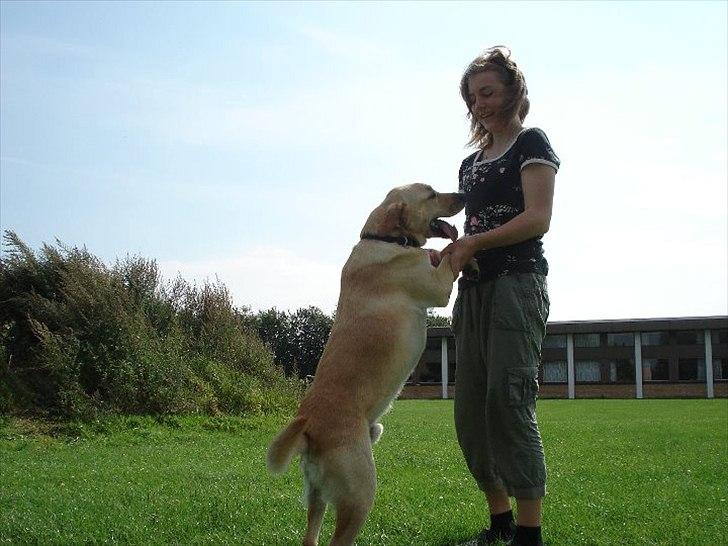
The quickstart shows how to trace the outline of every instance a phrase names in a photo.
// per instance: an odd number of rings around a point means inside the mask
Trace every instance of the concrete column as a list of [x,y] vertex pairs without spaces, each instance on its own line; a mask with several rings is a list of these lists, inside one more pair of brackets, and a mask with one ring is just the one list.
[[575,380],[574,357],[574,347],[573,334],[569,333],[567,336],[567,366],[568,388],[568,399],[575,399]]
[[704,332],[705,352],[706,380],[707,394],[707,398],[714,398],[714,379],[712,361],[712,338],[710,329],[705,329]]
[[641,347],[641,332],[636,332],[634,335],[635,367],[636,399],[643,399],[643,375]]
[[442,399],[448,399],[448,384],[449,380],[448,373],[448,339],[444,334],[441,340],[441,367],[442,389]]

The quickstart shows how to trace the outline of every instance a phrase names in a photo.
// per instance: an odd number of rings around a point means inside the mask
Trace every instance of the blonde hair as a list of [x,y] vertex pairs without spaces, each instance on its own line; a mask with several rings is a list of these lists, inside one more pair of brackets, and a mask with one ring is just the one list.
[[468,108],[467,117],[470,121],[470,139],[466,146],[476,146],[484,149],[490,142],[490,133],[478,121],[471,108],[468,85],[470,77],[482,72],[493,71],[499,74],[501,81],[506,88],[507,99],[502,109],[496,114],[503,119],[509,119],[517,114],[522,123],[529,111],[530,106],[525,78],[522,72],[511,58],[511,50],[504,46],[494,46],[485,51],[470,63],[463,74],[460,84],[460,93]]

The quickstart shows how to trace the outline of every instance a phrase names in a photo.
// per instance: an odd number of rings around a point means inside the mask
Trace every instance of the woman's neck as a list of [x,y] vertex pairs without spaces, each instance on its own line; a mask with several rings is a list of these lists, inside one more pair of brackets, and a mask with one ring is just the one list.
[[515,119],[506,125],[495,128],[491,131],[491,138],[487,149],[497,151],[501,151],[510,144],[513,139],[519,134],[522,129],[522,125],[519,119]]

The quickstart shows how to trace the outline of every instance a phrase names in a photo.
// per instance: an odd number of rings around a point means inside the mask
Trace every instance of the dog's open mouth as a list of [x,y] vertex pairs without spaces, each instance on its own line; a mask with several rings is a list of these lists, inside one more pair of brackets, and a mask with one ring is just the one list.
[[436,218],[430,222],[430,228],[432,233],[431,237],[435,237],[448,238],[455,242],[458,238],[458,233],[457,228],[453,226],[442,220]]

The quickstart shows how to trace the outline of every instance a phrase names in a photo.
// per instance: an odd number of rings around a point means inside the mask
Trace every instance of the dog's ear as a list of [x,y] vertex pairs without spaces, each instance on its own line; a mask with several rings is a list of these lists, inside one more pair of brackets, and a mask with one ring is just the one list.
[[399,229],[403,229],[406,225],[406,216],[407,208],[405,202],[400,202],[389,205],[385,212],[382,224],[382,231],[385,233],[390,233]]

